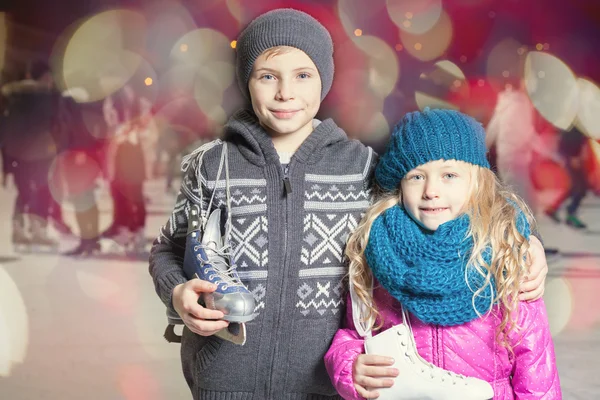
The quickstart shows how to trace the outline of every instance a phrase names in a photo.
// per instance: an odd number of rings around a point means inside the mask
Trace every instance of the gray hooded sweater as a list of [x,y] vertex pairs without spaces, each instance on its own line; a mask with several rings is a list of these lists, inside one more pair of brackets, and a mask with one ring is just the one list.
[[[208,400],[314,400],[339,399],[326,371],[323,358],[343,318],[346,289],[344,278],[348,270],[342,259],[347,237],[356,227],[369,203],[369,186],[375,159],[374,151],[351,139],[330,119],[321,122],[293,155],[285,175],[271,140],[252,112],[243,110],[235,114],[226,125],[224,140],[229,143],[228,150],[232,214],[232,253],[242,280],[255,297],[258,317],[247,324],[247,343],[242,347],[213,336],[201,337],[184,328],[181,352],[184,375],[195,399]],[[218,144],[205,152],[201,165],[195,156],[187,171],[172,216],[162,229],[151,250],[150,271],[158,294],[167,307],[169,316],[177,316],[171,302],[172,289],[178,284],[186,282],[182,266],[190,205],[199,201],[199,190],[203,190],[204,207],[215,189],[214,207],[226,207],[224,176],[216,182],[222,146]]]

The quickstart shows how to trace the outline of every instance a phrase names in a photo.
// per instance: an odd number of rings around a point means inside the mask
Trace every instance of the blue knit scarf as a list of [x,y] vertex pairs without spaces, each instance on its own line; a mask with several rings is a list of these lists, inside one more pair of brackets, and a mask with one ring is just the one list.
[[[478,318],[476,310],[482,315],[489,311],[490,301],[495,295],[495,283],[494,279],[473,301],[474,292],[483,287],[485,280],[475,269],[466,265],[474,245],[472,237],[467,237],[470,221],[466,214],[439,226],[437,230],[432,232],[423,228],[414,221],[399,204],[387,210],[374,221],[365,253],[368,264],[378,282],[410,312],[422,321],[436,325],[447,326],[459,325]],[[529,226],[521,212],[519,219],[519,229],[525,237],[529,238]],[[488,265],[491,260],[491,248],[482,255]]]

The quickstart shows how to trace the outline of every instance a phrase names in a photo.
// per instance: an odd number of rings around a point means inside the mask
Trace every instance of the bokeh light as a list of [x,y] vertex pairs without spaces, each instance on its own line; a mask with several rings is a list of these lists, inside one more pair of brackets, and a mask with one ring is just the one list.
[[544,300],[547,312],[551,335],[555,336],[562,332],[567,326],[572,315],[573,310],[573,306],[570,286],[567,280],[563,278],[555,278],[547,280],[545,288]]
[[247,20],[241,0],[226,0],[226,5],[230,13],[238,22],[239,23],[243,23]]
[[384,102],[384,97],[374,92],[369,86],[369,75],[362,69],[342,69],[337,76],[337,77],[347,83],[336,88],[336,107],[332,110],[335,115],[334,118],[340,125],[345,127],[346,132],[353,138],[363,138],[368,140],[372,137],[368,126],[373,126],[375,114],[383,112]]
[[106,124],[104,116],[97,102],[90,104],[80,104],[80,114],[84,124],[77,126],[76,129],[85,129],[85,132],[80,132],[81,135],[90,135],[97,139],[104,140],[113,135],[113,131],[110,129],[106,129]]
[[[136,281],[137,275],[131,268],[127,268],[121,263],[107,263],[101,270],[88,271],[81,269],[76,270],[76,276],[79,287],[86,296],[109,308],[111,312],[128,317],[133,317],[136,303],[140,288]],[[105,251],[111,252],[117,254],[125,255],[125,250],[123,246],[116,241],[109,239],[103,239],[102,247],[106,247]]]
[[427,94],[419,91],[415,91],[415,100],[419,109],[423,111],[425,107],[445,109],[459,110],[459,107],[451,103],[433,96]]
[[204,69],[200,69],[195,77],[194,88],[194,96],[200,109],[207,115],[211,115],[216,109],[222,105],[223,101],[224,90],[220,86],[218,81],[213,80],[209,68]]
[[228,62],[214,61],[216,62],[207,63],[201,68],[196,71],[198,75],[215,83],[220,90],[223,91],[227,90],[234,82],[235,78],[235,68],[233,63]]
[[597,160],[600,165],[600,144],[598,141],[594,140],[593,139],[590,143],[591,149]]
[[121,288],[111,279],[102,276],[98,276],[95,272],[87,271],[83,269],[78,269],[76,272],[76,276],[81,290],[90,298],[100,303],[110,302],[110,299],[114,297],[119,297],[121,294]]
[[194,85],[197,67],[193,65],[179,64],[178,65],[174,65],[170,68],[162,73],[160,82],[159,83],[161,93],[167,93],[171,96],[175,96],[187,93],[191,93]]
[[338,0],[337,7],[337,13],[342,26],[348,37],[353,38],[359,37],[366,34],[371,34],[379,29],[381,23],[378,16],[385,6],[384,1],[378,1],[374,2],[369,0]]
[[[146,6],[145,14],[148,20],[146,45],[152,52],[155,56],[156,66],[162,68],[167,61],[175,43],[185,34],[197,28],[195,21],[188,10],[182,5],[176,2],[152,2],[150,6]],[[187,51],[187,45],[183,42],[178,49],[183,52]]]
[[16,284],[11,277],[1,265],[0,267],[0,377],[7,377],[11,374],[14,364],[21,364],[25,359],[29,342],[29,329],[27,309],[22,296]]
[[364,36],[354,41],[357,46],[362,50],[367,57],[368,65],[368,87],[377,95],[383,98],[387,97],[394,89],[399,78],[400,72],[400,66],[395,52],[385,41],[373,36]]
[[463,71],[455,64],[447,60],[443,60],[434,64],[432,68],[421,73],[419,83],[419,87],[415,94],[415,99],[419,109],[423,110],[426,107],[450,109],[458,110],[461,107],[455,101],[468,97],[469,89]]
[[438,21],[427,33],[417,35],[400,30],[400,39],[406,51],[414,57],[422,61],[429,61],[442,56],[448,48],[452,40],[453,34],[453,30],[452,23],[449,16],[443,11]]
[[[207,28],[200,28],[187,33],[180,38],[175,44],[171,52],[171,60],[178,64],[192,65],[198,67],[202,66],[207,62],[214,62],[221,61],[233,63],[235,54],[230,45],[230,39],[220,32],[216,30]],[[180,49],[180,46],[185,44],[187,49],[184,53]]]
[[372,141],[381,141],[389,137],[391,132],[389,123],[385,117],[382,112],[376,112],[372,117],[367,123],[365,132],[368,134],[363,138]]
[[588,162],[589,167],[588,172],[589,173],[588,180],[591,190],[595,191],[596,193],[600,193],[600,143],[595,140],[589,140],[590,148],[590,158]]
[[596,140],[600,140],[600,90],[596,84],[589,80],[581,78],[576,80],[579,87],[579,108],[577,114],[577,124],[581,131],[590,137]]
[[0,315],[0,377],[6,377],[10,376],[13,365],[12,357],[11,352],[12,345],[11,340],[12,339],[8,331],[9,327],[7,322],[4,317]]
[[353,139],[361,139],[370,140],[374,137],[370,130],[377,126],[382,127],[381,119],[377,122],[376,115],[383,112],[383,100],[369,92],[368,94],[360,98],[348,99],[339,103],[336,108],[335,120],[340,122],[349,127],[345,132]]
[[[185,93],[193,95],[200,110],[210,119],[219,123],[224,123],[226,119],[225,112],[222,107],[226,89],[233,83],[235,75],[233,63],[235,53],[228,38],[220,32],[210,29],[198,29],[184,35],[175,45],[171,54],[173,66],[165,78],[167,90],[177,93]],[[182,52],[177,49],[185,42],[188,51]]]
[[524,46],[516,40],[511,38],[507,38],[497,43],[489,53],[486,62],[486,70],[487,76],[490,81],[499,83],[498,90],[506,82],[516,82],[522,78],[526,54],[524,50]]
[[600,266],[597,260],[591,259],[581,258],[576,260],[572,260],[563,273],[563,278],[568,281],[571,291],[572,310],[569,321],[568,328],[571,331],[584,331],[589,330],[597,326],[600,321],[600,308],[597,307],[598,294],[600,291]]
[[145,366],[132,364],[121,367],[117,372],[117,383],[124,400],[156,400],[165,398],[160,392],[159,379]]
[[178,97],[170,101],[156,111],[154,120],[160,128],[163,135],[171,135],[176,140],[185,143],[189,143],[200,138],[213,139],[215,132],[211,131],[211,125],[212,121],[200,110],[196,101],[192,95]]
[[566,190],[570,187],[570,178],[564,166],[561,165],[554,160],[546,159],[537,161],[535,169],[534,167],[531,171],[531,181],[535,188],[540,191],[547,190],[560,191],[562,192]]
[[419,35],[423,34],[432,29],[441,17],[443,9],[441,0],[387,0],[386,3],[388,13],[392,21],[403,31],[412,34]]
[[524,73],[525,84],[529,96],[534,106],[546,120],[562,130],[569,130],[573,123],[579,109],[579,88],[575,76],[569,67],[557,57],[544,52],[532,51],[527,54]]
[[60,204],[68,200],[72,200],[77,199],[77,211],[84,211],[95,205],[95,200],[93,196],[86,195],[94,190],[96,183],[96,179],[101,176],[101,169],[97,161],[88,153],[81,151],[63,151],[53,161],[49,171],[48,180],[49,188],[54,200]]
[[145,45],[145,31],[146,23],[144,17],[139,13],[129,10],[111,10],[94,15],[77,26],[73,34],[65,39],[66,47],[56,46],[53,57],[61,60],[54,63],[61,66],[62,80],[58,78],[58,83],[62,90],[77,87],[82,87],[86,89],[89,95],[88,101],[96,101],[104,98],[119,89],[131,78],[138,68],[141,62],[141,53]]

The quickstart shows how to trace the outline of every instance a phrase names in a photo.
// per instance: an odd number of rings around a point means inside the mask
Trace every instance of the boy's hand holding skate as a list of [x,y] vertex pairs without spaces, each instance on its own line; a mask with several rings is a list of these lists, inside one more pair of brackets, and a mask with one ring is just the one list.
[[395,368],[388,367],[394,364],[394,359],[385,356],[360,354],[354,363],[353,368],[353,375],[354,387],[359,395],[367,399],[375,399],[379,397],[379,393],[375,390],[378,388],[386,388],[390,387],[394,384],[394,380],[389,378],[395,378],[400,372]]
[[185,283],[177,285],[173,290],[172,299],[173,306],[187,327],[193,332],[202,336],[209,336],[214,334],[229,325],[229,322],[222,320],[224,315],[221,311],[208,309],[197,303],[201,293],[210,293],[215,291],[217,286],[209,282],[198,279],[192,279]]

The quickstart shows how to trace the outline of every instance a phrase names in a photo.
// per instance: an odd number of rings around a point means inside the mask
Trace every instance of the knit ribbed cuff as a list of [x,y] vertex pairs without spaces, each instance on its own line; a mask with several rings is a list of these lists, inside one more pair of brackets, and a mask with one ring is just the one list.
[[212,391],[200,389],[197,389],[197,392],[195,393],[194,400],[252,400],[255,395],[251,392],[230,392]]
[[183,270],[177,269],[166,273],[157,279],[158,283],[159,291],[159,295],[161,300],[169,310],[176,312],[173,306],[172,302],[172,298],[173,290],[177,285],[182,284],[187,282],[188,280],[183,273]]
[[342,397],[336,395],[334,396],[329,396],[317,394],[294,393],[287,393],[283,395],[283,400],[343,400]]

